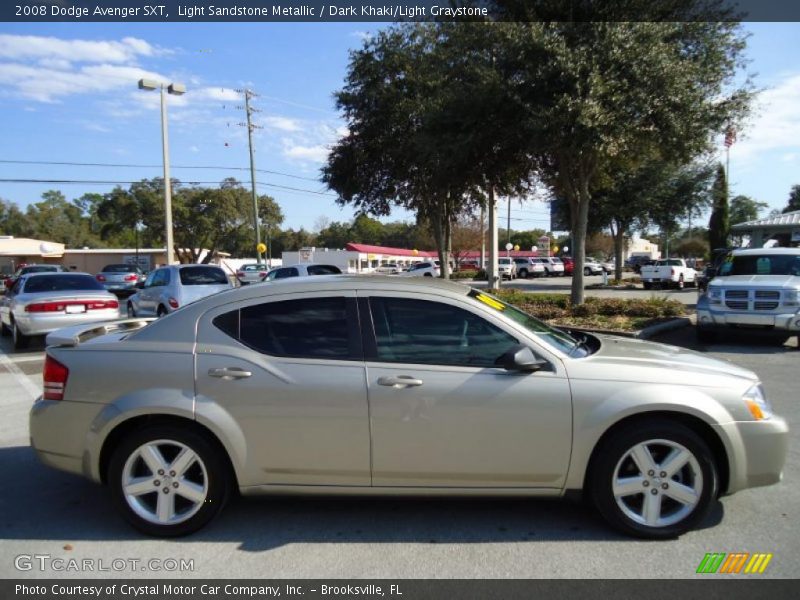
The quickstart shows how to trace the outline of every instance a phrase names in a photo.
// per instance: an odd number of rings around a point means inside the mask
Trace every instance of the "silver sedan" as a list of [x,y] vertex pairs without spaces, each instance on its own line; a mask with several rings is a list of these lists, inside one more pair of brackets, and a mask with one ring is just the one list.
[[115,319],[119,318],[119,303],[117,297],[110,293],[90,274],[74,273],[42,273],[22,275],[0,301],[0,325],[3,335],[12,334],[15,348],[20,349],[26,347],[31,336],[45,334],[67,326]]
[[196,302],[158,321],[130,320],[103,327],[77,327],[50,334],[44,370],[44,395],[31,408],[31,442],[43,463],[107,484],[122,515],[138,529],[152,535],[173,536],[195,532],[218,514],[233,489],[245,494],[281,493],[559,496],[586,495],[610,524],[629,535],[661,539],[675,537],[701,523],[720,495],[780,481],[789,439],[787,423],[773,413],[755,373],[707,356],[665,345],[604,335],[568,335],[485,293],[455,283],[421,278],[339,276],[298,278],[223,292]]

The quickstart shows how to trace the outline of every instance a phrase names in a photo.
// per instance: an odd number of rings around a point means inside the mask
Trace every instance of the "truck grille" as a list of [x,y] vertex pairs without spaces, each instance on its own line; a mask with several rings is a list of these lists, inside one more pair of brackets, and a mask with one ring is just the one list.
[[725,306],[732,310],[744,311],[748,310],[759,311],[773,311],[780,307],[780,291],[776,290],[754,290],[730,289],[724,291]]

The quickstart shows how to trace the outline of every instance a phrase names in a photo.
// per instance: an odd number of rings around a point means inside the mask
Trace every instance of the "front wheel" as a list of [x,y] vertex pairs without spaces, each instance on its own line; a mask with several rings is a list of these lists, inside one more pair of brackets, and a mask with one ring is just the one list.
[[201,433],[172,426],[155,426],[134,433],[123,440],[113,453],[109,466],[108,479],[113,500],[125,519],[137,529],[148,535],[168,537],[187,535],[201,529],[220,512],[228,497],[230,488],[229,472],[217,449]]
[[30,338],[26,335],[21,332],[17,323],[13,321],[12,326],[12,336],[13,344],[14,348],[18,350],[26,348],[29,344]]
[[134,308],[131,302],[127,302],[127,314],[128,318],[136,318],[136,313]]
[[688,427],[671,421],[655,421],[644,425],[640,422],[629,426],[614,434],[598,448],[591,472],[591,495],[598,510],[613,527],[627,534],[642,538],[663,539],[675,538],[691,529],[705,517],[717,495],[718,475],[713,455],[704,441]]
[[591,270],[587,267],[588,268],[584,268],[584,274],[585,276],[589,276],[592,274]]
[[643,288],[644,290],[648,290],[652,289],[652,283],[650,282],[643,282]]

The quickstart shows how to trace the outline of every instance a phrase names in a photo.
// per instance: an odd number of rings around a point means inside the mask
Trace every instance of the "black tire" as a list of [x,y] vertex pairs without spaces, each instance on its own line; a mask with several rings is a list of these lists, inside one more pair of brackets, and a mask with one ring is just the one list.
[[677,284],[677,289],[682,290],[683,290],[685,286],[684,277],[683,275],[680,275]]
[[5,337],[7,337],[11,335],[11,331],[0,319],[0,336]]
[[159,305],[158,309],[156,314],[158,318],[160,318],[166,315],[167,311],[163,305]]
[[136,318],[136,313],[134,308],[131,302],[127,302],[127,314],[128,318]]
[[[608,437],[596,451],[590,469],[590,490],[592,499],[598,510],[610,525],[629,536],[652,539],[672,539],[690,530],[707,515],[718,494],[719,479],[713,454],[701,437],[684,425],[668,420],[632,423]],[[618,473],[624,478],[642,479],[642,493],[635,491],[616,499],[613,488],[614,479]],[[672,475],[664,475],[667,455],[675,449],[688,453],[688,461]],[[636,448],[645,448],[654,468],[644,473],[630,453]],[[651,525],[644,522],[651,497],[656,499],[651,514],[664,522]],[[684,503],[672,498],[687,491],[694,491],[696,498]]]
[[423,274],[424,277],[432,277],[432,274],[428,272]]
[[[132,433],[121,441],[113,453],[109,465],[107,480],[113,502],[124,518],[135,528],[148,535],[160,537],[176,537],[190,534],[204,527],[221,511],[230,495],[233,480],[228,466],[216,445],[210,442],[205,435],[194,430],[175,426],[163,425],[149,427]],[[167,472],[162,475],[150,472],[142,460],[136,458],[137,450],[146,444],[158,442],[163,457],[168,460],[174,460],[176,456],[169,454],[170,450],[178,451],[180,444],[195,453],[204,469],[194,463],[185,477],[194,483],[206,484],[204,501],[191,503],[195,508],[185,511],[191,515],[173,524],[156,523],[143,517],[131,506],[123,491],[123,481],[130,458],[132,469],[137,469],[142,477],[156,477],[159,484],[152,493],[141,494],[134,501],[144,514],[155,507],[165,488],[172,493],[174,484],[184,479],[176,477],[173,481]],[[185,507],[187,500],[178,493],[173,495],[174,508],[178,509],[180,497]]]
[[589,276],[592,274],[591,270],[587,267],[585,267],[584,270],[584,276]]
[[12,322],[12,331],[13,345],[16,350],[24,349],[28,347],[30,341],[30,337],[22,333],[19,328],[16,322]]
[[644,290],[648,290],[652,289],[652,282],[643,282],[643,288]]
[[519,275],[520,278],[527,279],[529,275],[528,270],[523,268],[523,269],[520,270],[518,275]]
[[716,333],[708,328],[704,327],[695,327],[696,336],[697,340],[702,343],[706,344],[715,342],[717,338]]

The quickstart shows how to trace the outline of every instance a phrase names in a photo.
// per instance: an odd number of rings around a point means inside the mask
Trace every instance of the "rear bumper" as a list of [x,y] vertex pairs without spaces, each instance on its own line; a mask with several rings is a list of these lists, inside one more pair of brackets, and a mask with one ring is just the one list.
[[62,328],[77,325],[114,320],[120,318],[119,309],[103,309],[74,314],[59,314],[55,315],[43,314],[15,314],[14,319],[23,335],[43,335]]
[[730,470],[730,479],[727,493],[732,493],[744,489],[775,484],[781,480],[789,442],[789,428],[785,420],[776,416],[762,421],[728,423],[714,426],[720,436],[728,442]]

